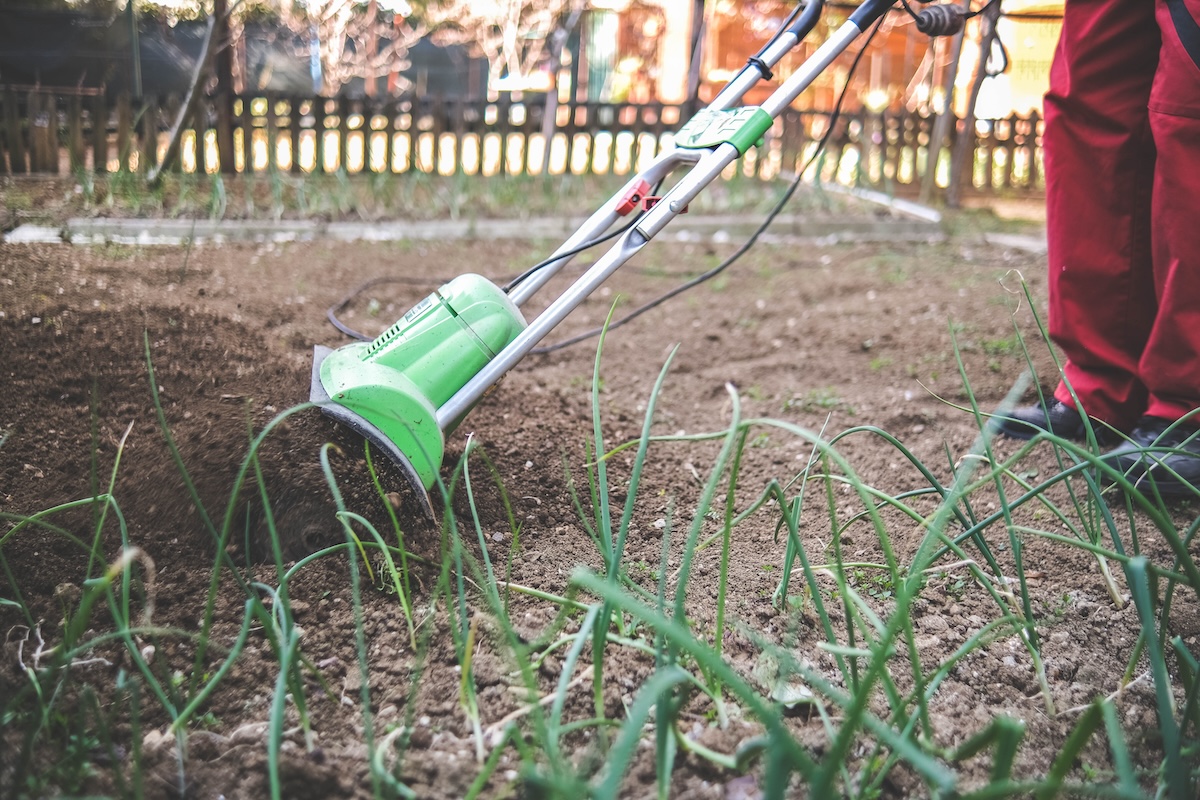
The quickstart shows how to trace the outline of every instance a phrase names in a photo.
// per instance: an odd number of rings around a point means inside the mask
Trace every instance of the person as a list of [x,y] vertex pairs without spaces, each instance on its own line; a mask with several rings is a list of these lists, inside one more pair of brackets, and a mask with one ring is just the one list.
[[1151,483],[1164,496],[1194,495],[1200,485],[1200,416],[1194,414],[1200,402],[1200,160],[1200,0],[1065,0],[1061,35],[1052,64],[1045,109],[1044,157],[1046,175],[1050,335],[1065,357],[1062,382],[1044,403],[1002,412],[999,431],[1015,438],[1030,438],[1045,429],[1066,438],[1085,439],[1085,413],[1105,447],[1120,442],[1102,458],[1145,489]]

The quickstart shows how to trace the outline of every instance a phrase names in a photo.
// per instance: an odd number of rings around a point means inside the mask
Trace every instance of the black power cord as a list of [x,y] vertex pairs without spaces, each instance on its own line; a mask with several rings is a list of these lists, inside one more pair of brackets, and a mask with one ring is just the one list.
[[1007,72],[1011,64],[1008,49],[997,33],[993,36],[994,50],[998,50],[1000,61],[999,66],[990,66],[991,62],[991,55],[990,53],[985,66],[985,73],[987,77],[996,77]]
[[[517,276],[511,279],[502,287],[502,291],[507,294],[512,292],[517,286],[539,271],[565,258],[571,257],[595,246],[619,237],[635,226],[641,219],[645,212],[643,207],[629,223],[604,235],[587,241],[574,248],[559,254],[551,256],[527,269]],[[657,194],[662,182],[661,180],[650,189],[649,195]]]
[[[326,310],[327,319],[333,327],[346,336],[361,341],[371,341],[375,338],[351,328],[341,321],[338,316],[349,304],[365,291],[375,286],[396,283],[421,286],[426,285],[439,286],[445,284],[446,280],[399,277],[378,277],[360,284]],[[643,210],[629,223],[621,228],[583,243],[575,248],[548,258],[508,281],[501,289],[507,294],[511,292],[515,287],[538,271],[564,258],[570,257],[623,234],[640,221]]]
[[326,312],[327,319],[338,331],[351,338],[361,341],[372,341],[375,337],[369,336],[353,329],[341,322],[337,315],[350,303],[366,290],[378,285],[393,283],[421,286],[431,285],[438,286],[444,284],[445,280],[401,277],[378,277],[360,284],[340,300],[328,308]]
[[843,103],[852,79],[863,57],[881,26],[885,16],[881,16],[876,22],[866,40],[854,58],[825,130],[815,149],[798,172],[786,191],[759,226],[736,251],[714,268],[678,286],[602,328],[594,329],[554,344],[532,349],[531,354],[548,354],[596,337],[606,330],[611,331],[622,326],[673,298],[711,279],[727,269],[749,251],[787,205],[801,184],[804,174],[823,151],[839,119]]

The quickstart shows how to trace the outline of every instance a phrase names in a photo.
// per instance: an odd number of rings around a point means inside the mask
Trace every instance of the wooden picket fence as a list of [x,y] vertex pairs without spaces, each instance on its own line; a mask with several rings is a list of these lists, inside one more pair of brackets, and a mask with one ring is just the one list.
[[[238,172],[346,173],[391,174],[410,172],[480,175],[535,173],[545,166],[551,173],[631,173],[661,152],[688,114],[683,106],[663,104],[568,103],[557,108],[555,132],[548,144],[542,136],[544,105],[515,101],[506,95],[497,101],[407,96],[381,98],[238,96],[230,100],[233,164]],[[161,158],[182,100],[178,96],[148,97],[136,102],[126,93],[111,96],[97,90],[55,90],[9,86],[0,91],[0,172],[8,174],[143,171]],[[941,188],[947,184],[949,156],[957,126],[952,126],[936,167],[928,163],[935,118],[919,114],[859,112],[841,115],[818,162],[825,179],[903,194],[915,192],[931,167]],[[1041,119],[1036,115],[976,122],[971,188],[976,192],[1025,194],[1042,192]],[[829,124],[828,112],[790,110],[778,119],[760,147],[750,151],[737,167],[745,175],[766,178],[793,173],[806,162]],[[218,164],[215,99],[203,98],[187,125],[180,157],[172,168],[184,172],[215,172]]]

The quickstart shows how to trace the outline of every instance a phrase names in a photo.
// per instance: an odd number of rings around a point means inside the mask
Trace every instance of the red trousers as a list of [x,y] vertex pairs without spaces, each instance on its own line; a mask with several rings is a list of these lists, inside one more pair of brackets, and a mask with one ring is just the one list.
[[1200,56],[1179,13],[1200,18],[1200,0],[1065,0],[1062,31],[1045,100],[1045,155],[1051,336],[1066,358],[1064,380],[1054,395],[1073,407],[1072,389],[1086,413],[1126,431],[1144,414],[1176,420],[1200,406],[1200,65]]

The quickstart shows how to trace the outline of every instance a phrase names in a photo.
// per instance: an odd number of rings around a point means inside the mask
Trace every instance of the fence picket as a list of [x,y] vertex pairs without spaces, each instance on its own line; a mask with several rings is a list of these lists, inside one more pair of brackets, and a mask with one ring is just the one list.
[[215,160],[210,163],[209,150],[207,145],[210,114],[209,105],[206,99],[201,99],[196,105],[194,116],[194,123],[195,171],[200,174],[205,174],[211,170],[215,171],[216,164]]
[[5,137],[9,160],[9,168],[12,174],[21,174],[27,172],[24,151],[24,140],[21,128],[21,116],[17,94],[11,87],[5,90],[4,101],[5,123],[6,133]]
[[83,169],[85,165],[85,152],[83,140],[83,118],[82,97],[78,95],[70,96],[68,104],[67,119],[67,139],[68,161],[69,169],[73,172]]
[[28,93],[27,103],[30,135],[30,171],[35,172],[56,172],[52,165],[48,163],[46,133],[49,128],[50,109],[53,105],[53,98],[49,95],[34,91]]
[[143,103],[141,113],[138,170],[144,172],[153,165],[157,164],[157,150],[159,127],[159,112],[157,98],[149,97]]
[[130,162],[129,158],[132,142],[132,110],[130,94],[122,92],[118,97],[117,104],[117,146],[118,166],[117,171],[128,171]]
[[89,118],[91,127],[92,170],[96,173],[101,174],[107,172],[109,115],[105,96],[98,94],[91,98]]

